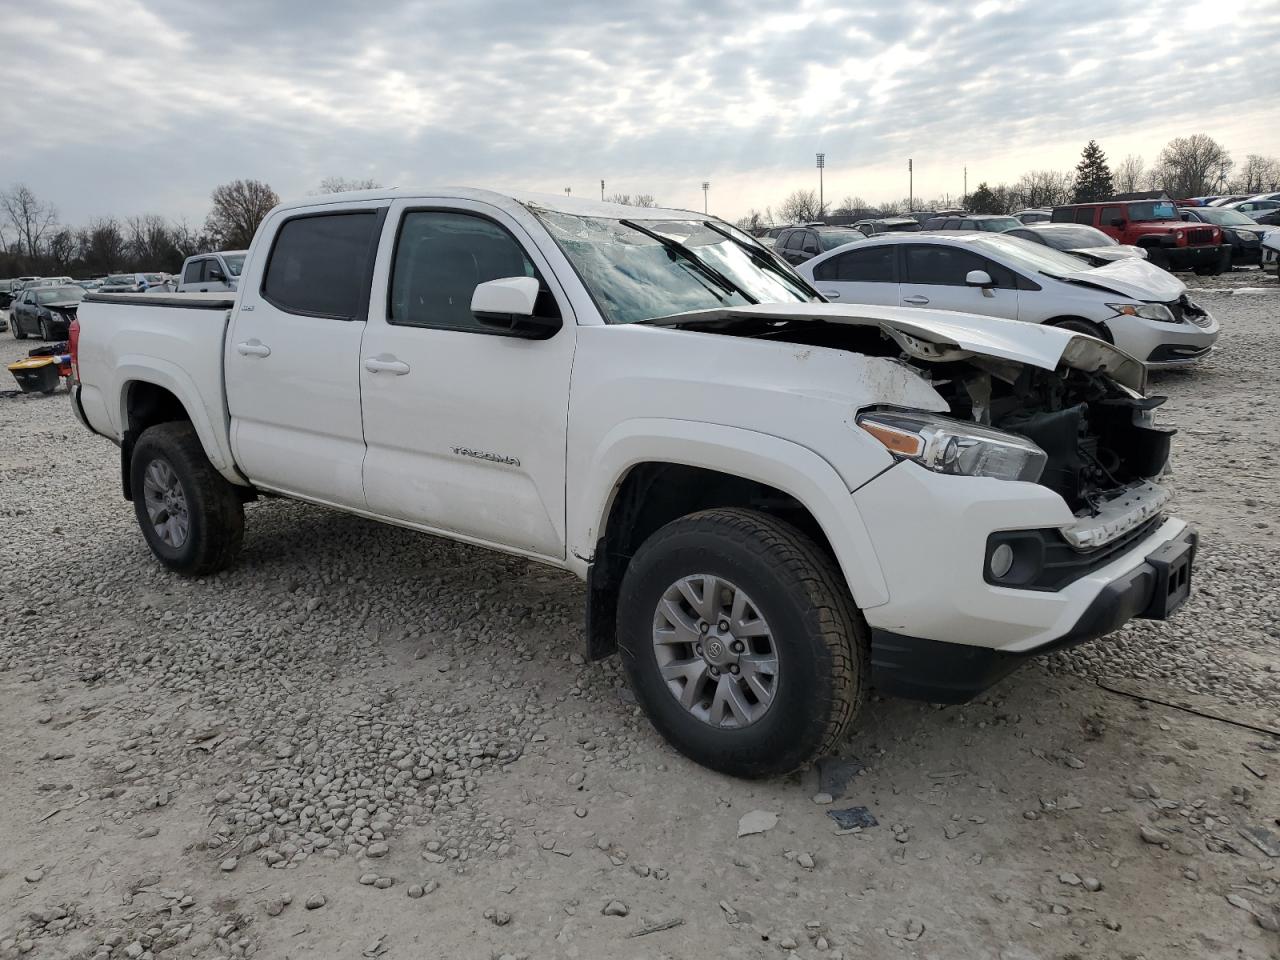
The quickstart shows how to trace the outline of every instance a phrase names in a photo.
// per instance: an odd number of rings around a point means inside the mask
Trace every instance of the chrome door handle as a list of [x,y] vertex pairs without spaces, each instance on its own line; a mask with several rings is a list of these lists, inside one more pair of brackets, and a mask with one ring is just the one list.
[[905,304],[914,305],[926,305],[930,302],[927,297],[916,295],[917,296],[906,297],[901,301]]
[[251,340],[237,344],[237,349],[240,354],[244,356],[251,356],[264,358],[270,356],[271,352],[270,348],[256,339]]
[[838,291],[821,291],[823,295],[828,299],[832,300],[836,300],[840,299],[841,295]]
[[388,372],[399,376],[409,374],[410,366],[406,363],[393,358],[381,357],[369,357],[364,360],[365,369],[372,373]]

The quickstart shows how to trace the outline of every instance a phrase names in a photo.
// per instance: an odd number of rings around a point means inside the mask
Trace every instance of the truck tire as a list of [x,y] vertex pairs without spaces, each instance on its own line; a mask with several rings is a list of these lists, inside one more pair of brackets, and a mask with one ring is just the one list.
[[208,459],[191,423],[185,421],[164,423],[146,429],[135,443],[130,464],[130,477],[136,515],[145,538],[154,555],[168,568],[185,576],[201,576],[224,570],[232,564],[241,547],[244,529],[243,506],[232,485],[217,472]]
[[1148,262],[1155,266],[1159,267],[1166,270],[1170,270],[1170,261],[1166,252],[1159,247],[1153,246],[1146,247],[1148,258]]
[[845,734],[865,701],[869,674],[869,634],[834,560],[799,530],[767,514],[741,509],[712,509],[680,518],[659,529],[640,546],[624,574],[619,597],[617,628],[619,647],[633,690],[656,728],[676,749],[696,762],[724,774],[751,779],[786,774],[830,752]]

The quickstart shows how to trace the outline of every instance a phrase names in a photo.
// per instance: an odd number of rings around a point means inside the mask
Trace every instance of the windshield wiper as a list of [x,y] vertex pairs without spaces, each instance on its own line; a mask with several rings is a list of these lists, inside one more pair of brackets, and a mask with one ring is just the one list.
[[633,221],[623,219],[618,221],[622,225],[635,230],[662,244],[667,249],[673,251],[686,260],[713,282],[729,293],[736,293],[745,299],[749,304],[758,304],[759,300],[733,282],[721,272],[705,262],[684,245],[673,239],[660,234]]
[[808,296],[821,296],[798,275],[783,266],[776,257],[745,241],[711,221],[703,221],[702,226],[730,240],[746,252],[759,265],[773,272],[793,287],[797,287]]

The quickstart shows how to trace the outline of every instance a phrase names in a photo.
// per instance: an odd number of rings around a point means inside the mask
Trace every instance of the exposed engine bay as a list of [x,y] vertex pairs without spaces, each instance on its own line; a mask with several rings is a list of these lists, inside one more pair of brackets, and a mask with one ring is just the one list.
[[1143,397],[1105,374],[1062,366],[1056,371],[982,355],[973,355],[915,339],[889,328],[807,320],[799,322],[688,324],[722,333],[833,348],[896,359],[923,377],[947,401],[951,416],[1027,437],[1044,451],[1048,459],[1039,482],[1060,494],[1077,518],[1100,518],[1120,505],[1114,501],[1138,492],[1148,492],[1167,464],[1174,429],[1155,425],[1153,411],[1166,401],[1164,397]]

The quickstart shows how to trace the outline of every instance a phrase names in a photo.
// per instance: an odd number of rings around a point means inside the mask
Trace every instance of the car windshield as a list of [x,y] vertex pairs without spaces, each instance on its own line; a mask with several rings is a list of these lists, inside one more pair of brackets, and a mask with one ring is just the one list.
[[40,290],[37,294],[37,303],[46,304],[70,301],[79,301],[84,298],[85,292],[82,288],[74,286],[63,286]]
[[1055,277],[1088,269],[1090,265],[1082,258],[1017,237],[999,235],[975,240],[976,244],[1001,257],[1009,264],[1028,272],[1037,272]]
[[1195,212],[1203,221],[1219,225],[1229,226],[1238,225],[1255,225],[1255,221],[1239,211],[1216,208],[1203,207],[1197,208]]
[[[632,222],[687,249],[690,255],[711,269],[706,273],[680,251],[617,219],[581,216],[531,207],[573,265],[608,323],[642,322],[689,312],[760,302],[806,302],[815,299],[801,279],[761,248],[760,255],[776,267],[764,267],[734,240],[703,225],[701,220],[636,219]],[[737,289],[726,289],[710,274],[717,273]],[[738,236],[740,231],[720,223],[719,228]],[[744,234],[740,234],[743,243],[754,243]]]
[[1154,201],[1150,202],[1137,202],[1129,204],[1129,219],[1134,222],[1143,222],[1173,220],[1178,219],[1175,205],[1170,201]]
[[1047,245],[1057,250],[1070,250],[1113,245],[1117,245],[1117,241],[1095,228],[1084,225],[1064,225],[1036,232]]
[[222,256],[227,268],[232,277],[238,277],[241,273],[245,259],[245,254],[232,254]]
[[820,246],[822,251],[828,251],[852,242],[864,239],[864,235],[861,231],[851,229],[847,230],[824,230],[818,232]]
[[149,284],[157,284],[165,282],[165,275],[158,273],[148,273],[143,275]]
[[112,275],[107,278],[106,283],[115,285],[118,284],[125,284],[132,285],[136,282],[134,275]]
[[976,221],[977,227],[981,230],[991,232],[1002,232],[1006,230],[1022,226],[1022,223],[1014,217],[997,217],[999,218],[982,219]]

